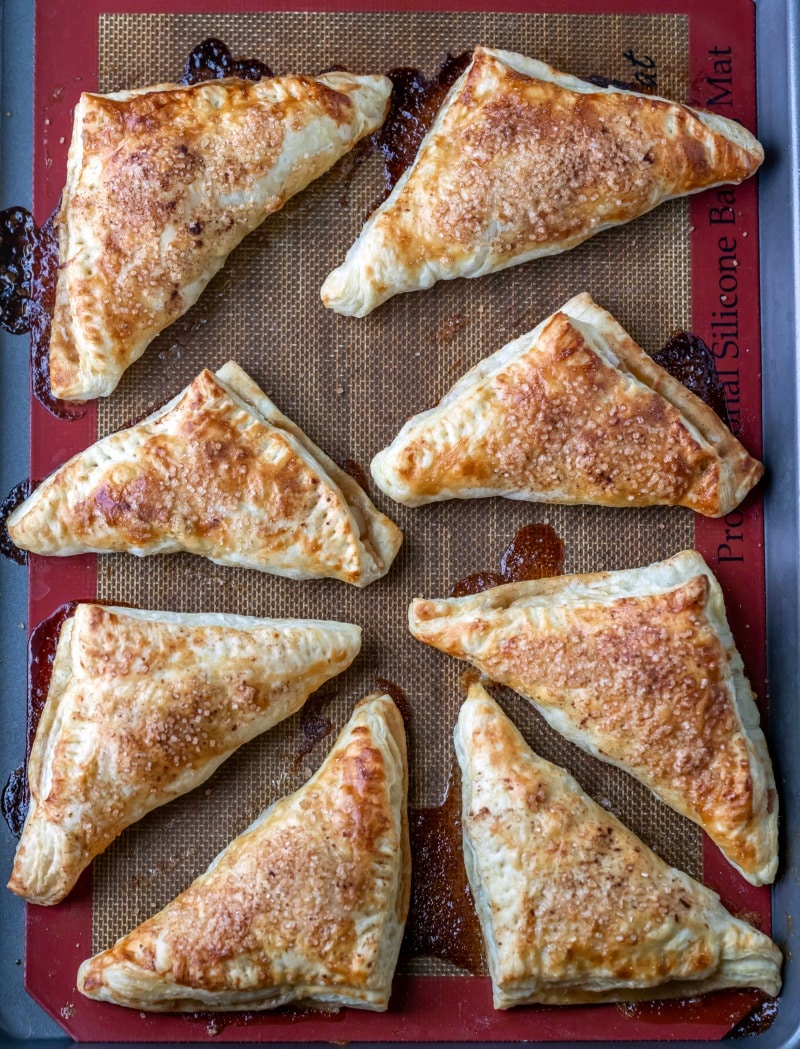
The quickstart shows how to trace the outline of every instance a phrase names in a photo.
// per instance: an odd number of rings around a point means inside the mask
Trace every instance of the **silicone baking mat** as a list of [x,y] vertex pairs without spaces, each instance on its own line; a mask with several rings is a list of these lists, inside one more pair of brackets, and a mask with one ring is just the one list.
[[[40,413],[33,418],[34,476],[182,388],[202,369],[236,359],[292,419],[339,463],[354,459],[364,470],[410,414],[430,405],[468,368],[585,288],[612,312],[647,350],[659,349],[675,327],[693,327],[718,353],[735,426],[751,451],[759,452],[756,269],[755,194],[750,186],[666,204],[633,224],[597,237],[575,251],[476,281],[443,282],[426,293],[395,298],[362,322],[324,310],[317,292],[327,272],[340,261],[381,191],[382,175],[376,155],[361,164],[342,162],[246,239],[192,311],[160,336],[124,377],[117,391],[75,424],[60,424]],[[640,566],[696,544],[722,578],[732,610],[732,624],[757,689],[763,636],[761,600],[747,608],[747,633],[735,599],[759,580],[760,505],[756,499],[723,522],[696,521],[690,512],[666,507],[622,512],[583,507],[540,507],[503,500],[452,502],[410,511],[371,491],[374,501],[405,530],[405,543],[388,577],[362,591],[331,581],[300,583],[178,555],[140,559],[119,556],[63,562],[32,559],[32,624],[59,599],[90,596],[152,608],[338,619],[362,624],[365,644],[353,668],[325,688],[335,733],[379,675],[403,688],[415,713],[410,728],[413,806],[439,803],[452,765],[451,733],[461,699],[460,664],[414,642],[405,626],[410,598],[446,594],[454,582],[475,570],[497,567],[502,550],[523,524],[548,521],[563,539],[567,572]],[[46,109],[45,148],[37,158],[37,206],[41,212],[56,201],[70,129],[67,107],[81,87],[109,91],[178,79],[188,50],[210,34],[223,38],[234,53],[264,59],[277,72],[314,72],[337,64],[359,73],[411,65],[433,74],[447,51],[456,54],[480,42],[540,57],[571,73],[631,79],[642,68],[655,77],[658,94],[711,103],[713,89],[720,112],[753,122],[743,85],[752,74],[752,29],[749,4],[741,2],[735,32],[738,95],[727,99],[711,53],[728,47],[704,13],[614,5],[618,13],[583,4],[581,14],[560,10],[476,11],[228,11],[212,14],[118,11],[81,15],[92,35],[83,56],[58,54],[59,69],[80,70],[42,94],[54,77],[41,58],[56,42],[47,19],[39,18],[37,88]],[[652,1036],[647,1011],[530,1009],[494,1014],[486,984],[437,959],[402,959],[390,1012],[383,1017],[346,1011],[336,1017],[254,1014],[243,1021],[150,1018],[87,1002],[74,991],[73,961],[106,947],[181,891],[266,805],[300,785],[320,763],[335,735],[298,760],[300,714],[241,750],[203,787],[132,826],[95,864],[79,895],[46,915],[29,907],[29,945],[77,930],[67,972],[56,982],[29,951],[28,987],[74,1036],[124,1039],[487,1039]],[[538,752],[562,765],[666,859],[723,892],[730,907],[766,922],[769,899],[733,875],[696,827],[661,804],[637,781],[589,757],[550,730],[526,702],[506,690],[500,700]],[[676,1006],[660,1014],[659,1037],[704,1037],[727,1029],[718,998],[683,1024]],[[735,297],[723,274],[736,279],[736,340],[723,310]],[[735,257],[735,269],[719,265],[721,235]]]

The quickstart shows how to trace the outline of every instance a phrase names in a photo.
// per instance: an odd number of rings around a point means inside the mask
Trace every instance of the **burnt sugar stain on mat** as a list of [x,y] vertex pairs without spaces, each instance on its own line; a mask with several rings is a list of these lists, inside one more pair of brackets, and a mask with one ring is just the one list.
[[[327,273],[339,264],[385,185],[382,157],[372,151],[355,163],[348,157],[245,239],[187,317],[165,330],[124,376],[116,393],[98,404],[99,434],[105,435],[186,385],[203,367],[218,368],[232,357],[253,376],[275,403],[339,464],[350,460],[366,471],[374,454],[389,443],[409,416],[432,405],[474,364],[543,319],[571,296],[586,288],[651,353],[662,347],[674,330],[691,326],[688,204],[674,200],[628,226],[599,235],[576,250],[477,280],[442,282],[429,291],[396,297],[362,321],[338,316],[322,307],[318,291]],[[476,572],[499,569],[502,553],[524,525],[550,525],[564,545],[564,572],[635,567],[694,545],[692,513],[675,507],[624,511],[587,507],[548,507],[500,499],[445,502],[413,510],[393,504],[371,485],[370,496],[405,532],[405,542],[389,575],[362,591],[326,580],[300,583],[254,572],[223,568],[191,555],[99,558],[99,597],[149,608],[222,611],[263,616],[329,618],[358,623],[364,629],[363,653],[304,720],[301,712],[243,748],[202,787],[129,828],[94,866],[93,949],[102,950],[181,891],[274,799],[297,788],[316,770],[356,701],[383,678],[402,688],[415,715],[408,723],[412,777],[410,804],[417,809],[441,804],[452,763],[452,730],[462,698],[459,680],[464,665],[416,642],[407,631],[407,604],[416,596],[446,596],[454,583]],[[445,59],[482,43],[534,55],[572,73],[630,80],[636,69],[624,52],[654,58],[658,94],[684,99],[687,92],[687,20],[682,16],[588,16],[461,13],[316,13],[218,15],[103,15],[99,27],[99,90],[107,91],[180,78],[190,49],[210,36],[223,40],[234,56],[246,55],[280,72],[317,72],[338,64],[360,74],[414,66],[431,78]],[[586,788],[672,863],[695,875],[702,874],[701,832],[620,771],[595,761],[551,731],[526,701],[504,689],[497,696],[539,754],[566,767]],[[399,972],[447,974],[462,971],[442,959],[403,959]]]

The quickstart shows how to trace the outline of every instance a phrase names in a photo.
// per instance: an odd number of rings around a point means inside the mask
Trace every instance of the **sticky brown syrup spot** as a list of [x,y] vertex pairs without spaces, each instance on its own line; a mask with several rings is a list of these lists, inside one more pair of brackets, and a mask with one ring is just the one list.
[[468,695],[470,690],[474,685],[486,683],[488,681],[477,668],[469,666],[459,674],[459,688],[463,695]]
[[3,793],[2,805],[3,815],[11,831],[18,837],[22,830],[29,803],[29,787],[26,770],[39,722],[49,691],[54,658],[62,625],[73,614],[78,602],[72,601],[61,606],[49,617],[41,622],[30,634],[28,656],[28,691],[26,757],[25,764],[20,766],[11,773]]
[[564,544],[551,525],[544,524],[533,524],[525,526],[518,531],[504,552],[501,558],[500,572],[488,571],[474,573],[457,582],[450,590],[449,597],[460,597],[479,593],[503,584],[543,578],[559,575],[563,572],[564,556]]
[[466,314],[460,313],[452,316],[438,329],[436,337],[438,345],[442,346],[452,341],[461,330],[463,330],[466,324]]
[[729,1033],[728,1037],[734,1039],[746,1038],[763,1033],[770,1028],[777,1018],[779,1006],[779,999],[775,999],[755,991],[747,992],[752,996],[759,996],[761,999],[749,1013],[743,1017]]
[[444,800],[440,806],[428,808],[411,808],[410,813],[410,829],[412,860],[411,905],[402,948],[405,957],[432,957],[445,960],[475,975],[485,974],[484,945],[463,860],[461,820],[461,791],[459,770],[454,764]]
[[517,582],[545,578],[561,574],[563,570],[564,560],[564,546],[559,536],[551,526],[546,524],[531,524],[520,529],[504,552],[501,559],[501,574],[506,582]]
[[2,797],[2,813],[12,834],[18,839],[21,835],[29,803],[28,786],[25,765],[19,765],[10,775],[6,783]]
[[40,234],[30,212],[22,207],[13,207],[0,212],[0,327],[13,334],[23,334],[30,330],[32,312],[37,308],[31,294],[35,273],[35,256]]
[[342,470],[352,478],[362,489],[365,493],[369,491],[369,478],[367,474],[360,464],[355,459],[347,458],[341,465]]
[[506,583],[505,577],[496,572],[489,571],[473,573],[454,584],[449,593],[449,597],[460,597],[473,595]]
[[394,682],[388,679],[381,677],[376,677],[374,684],[375,691],[388,694],[392,699],[400,712],[407,729],[414,716],[414,710],[409,701],[404,690]]
[[653,360],[697,396],[720,417],[723,422],[730,428],[730,423],[724,389],[717,373],[714,354],[701,337],[691,332],[676,330],[663,348],[652,355]]
[[51,394],[49,380],[49,349],[51,320],[54,307],[58,265],[58,245],[54,225],[55,213],[39,228],[29,211],[21,207],[13,207],[0,212],[0,326],[14,334],[32,333],[30,342],[32,387],[36,399],[55,417],[64,420],[78,419],[85,414],[83,409],[55,399]]
[[[247,1028],[255,1020],[263,1017],[264,1013],[242,1012],[227,1012],[222,1014],[210,1011],[195,1011],[197,1012],[184,1014],[187,1020],[203,1024],[209,1037],[215,1037],[227,1028]],[[322,1021],[326,1023],[339,1023],[346,1019],[348,1011],[330,1012],[310,1007],[288,1005],[269,1012],[270,1026],[285,1026],[308,1020]]]
[[734,1026],[728,1037],[745,1037],[739,1031],[752,1015],[764,1013],[755,1023],[764,1023],[765,1027],[755,1027],[752,1033],[760,1032],[774,1021],[777,1010],[777,1002],[758,990],[734,989],[677,1000],[667,1000],[625,1003],[619,1003],[617,1007],[623,1015],[642,1022],[657,1025],[672,1025],[676,1023],[700,1023],[729,1024]]
[[183,74],[178,83],[186,87],[211,80],[230,77],[254,81],[273,76],[271,69],[263,62],[250,58],[234,58],[226,44],[217,38],[208,38],[192,49],[187,58]]
[[13,486],[0,505],[0,552],[5,558],[21,565],[27,564],[28,556],[26,551],[22,550],[15,545],[8,531],[6,523],[13,511],[27,499],[33,489],[30,480],[26,479]]
[[326,712],[333,698],[333,693],[327,694],[314,694],[307,700],[302,709],[300,725],[301,741],[294,759],[295,768],[299,767],[304,757],[311,752],[315,745],[330,734],[333,728],[333,723]]
[[468,51],[456,56],[448,53],[438,71],[429,81],[419,68],[394,68],[386,73],[393,85],[389,112],[383,125],[371,137],[372,146],[383,158],[385,192],[378,205],[387,197],[408,166],[413,162],[423,138],[428,131],[448,91],[467,67],[473,55]]

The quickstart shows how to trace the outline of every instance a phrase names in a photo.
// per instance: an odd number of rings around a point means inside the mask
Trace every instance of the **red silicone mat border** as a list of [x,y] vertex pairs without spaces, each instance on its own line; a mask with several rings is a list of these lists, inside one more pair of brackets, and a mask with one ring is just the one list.
[[[251,1014],[249,1019],[147,1015],[86,1000],[74,989],[77,966],[91,951],[91,870],[66,902],[55,908],[27,907],[25,988],[75,1039],[114,1041],[405,1041],[716,1040],[728,1032],[736,1013],[737,996],[723,993],[706,1000],[700,1018],[674,1004],[630,1016],[615,1007],[529,1008],[499,1014],[492,1009],[489,981],[479,978],[396,978],[390,1011],[382,1015],[346,1009],[337,1015]],[[722,199],[711,190],[691,200],[692,327],[715,347],[736,415],[737,434],[755,456],[761,453],[757,190],[753,179]],[[73,107],[81,91],[96,89],[98,13],[147,12],[196,13],[199,0],[138,3],[134,0],[52,1],[36,5],[34,213],[40,223],[56,206],[64,178]],[[749,0],[730,0],[723,9],[717,1],[663,0],[654,4],[632,0],[504,0],[502,10],[517,12],[688,14],[692,101],[755,127],[755,7]],[[696,544],[722,583],[732,629],[757,694],[765,693],[765,616],[762,500],[757,494],[725,520],[696,519]],[[47,559],[33,556],[30,563],[29,624],[36,625],[68,599],[96,592],[96,558]],[[56,421],[31,396],[31,477],[41,478],[96,439],[96,411],[90,404],[83,419],[70,423]],[[704,846],[704,878],[733,912],[759,916],[764,928],[769,928],[770,893],[744,882],[706,839]],[[212,0],[209,19],[221,12],[263,10],[423,10],[429,5],[419,0],[265,0]],[[737,311],[738,337],[722,339],[713,324],[723,308]],[[450,0],[448,10],[485,10],[486,1]],[[730,55],[735,71],[731,86],[713,64]]]

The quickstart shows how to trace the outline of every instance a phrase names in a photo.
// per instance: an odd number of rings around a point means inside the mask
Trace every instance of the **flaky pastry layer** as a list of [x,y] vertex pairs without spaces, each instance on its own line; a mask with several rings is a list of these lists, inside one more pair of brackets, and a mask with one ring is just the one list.
[[289,76],[252,81],[234,79],[216,80],[189,86],[169,84],[106,95],[84,93],[76,107],[66,183],[57,218],[60,263],[50,345],[50,382],[54,396],[75,401],[110,395],[126,368],[140,356],[155,336],[190,308],[239,242],[292,196],[330,168],[352,145],[381,125],[388,107],[391,83],[386,77],[333,72],[317,77]]
[[414,160],[383,204],[372,214],[341,265],[328,275],[321,292],[324,304],[342,314],[363,317],[394,294],[429,288],[438,280],[478,276],[572,248],[598,232],[639,217],[663,201],[725,183],[737,183],[755,173],[764,156],[758,141],[737,122],[659,98],[613,87],[602,88],[555,70],[545,63],[510,52],[478,46],[468,69],[450,90]]
[[412,506],[446,499],[498,496],[540,502],[630,507],[662,504],[686,506],[709,517],[723,516],[735,508],[764,472],[712,410],[648,356],[612,316],[584,293],[571,298],[554,314],[474,367],[445,395],[439,405],[410,419],[392,443],[372,459],[372,475],[379,487],[394,500]]

